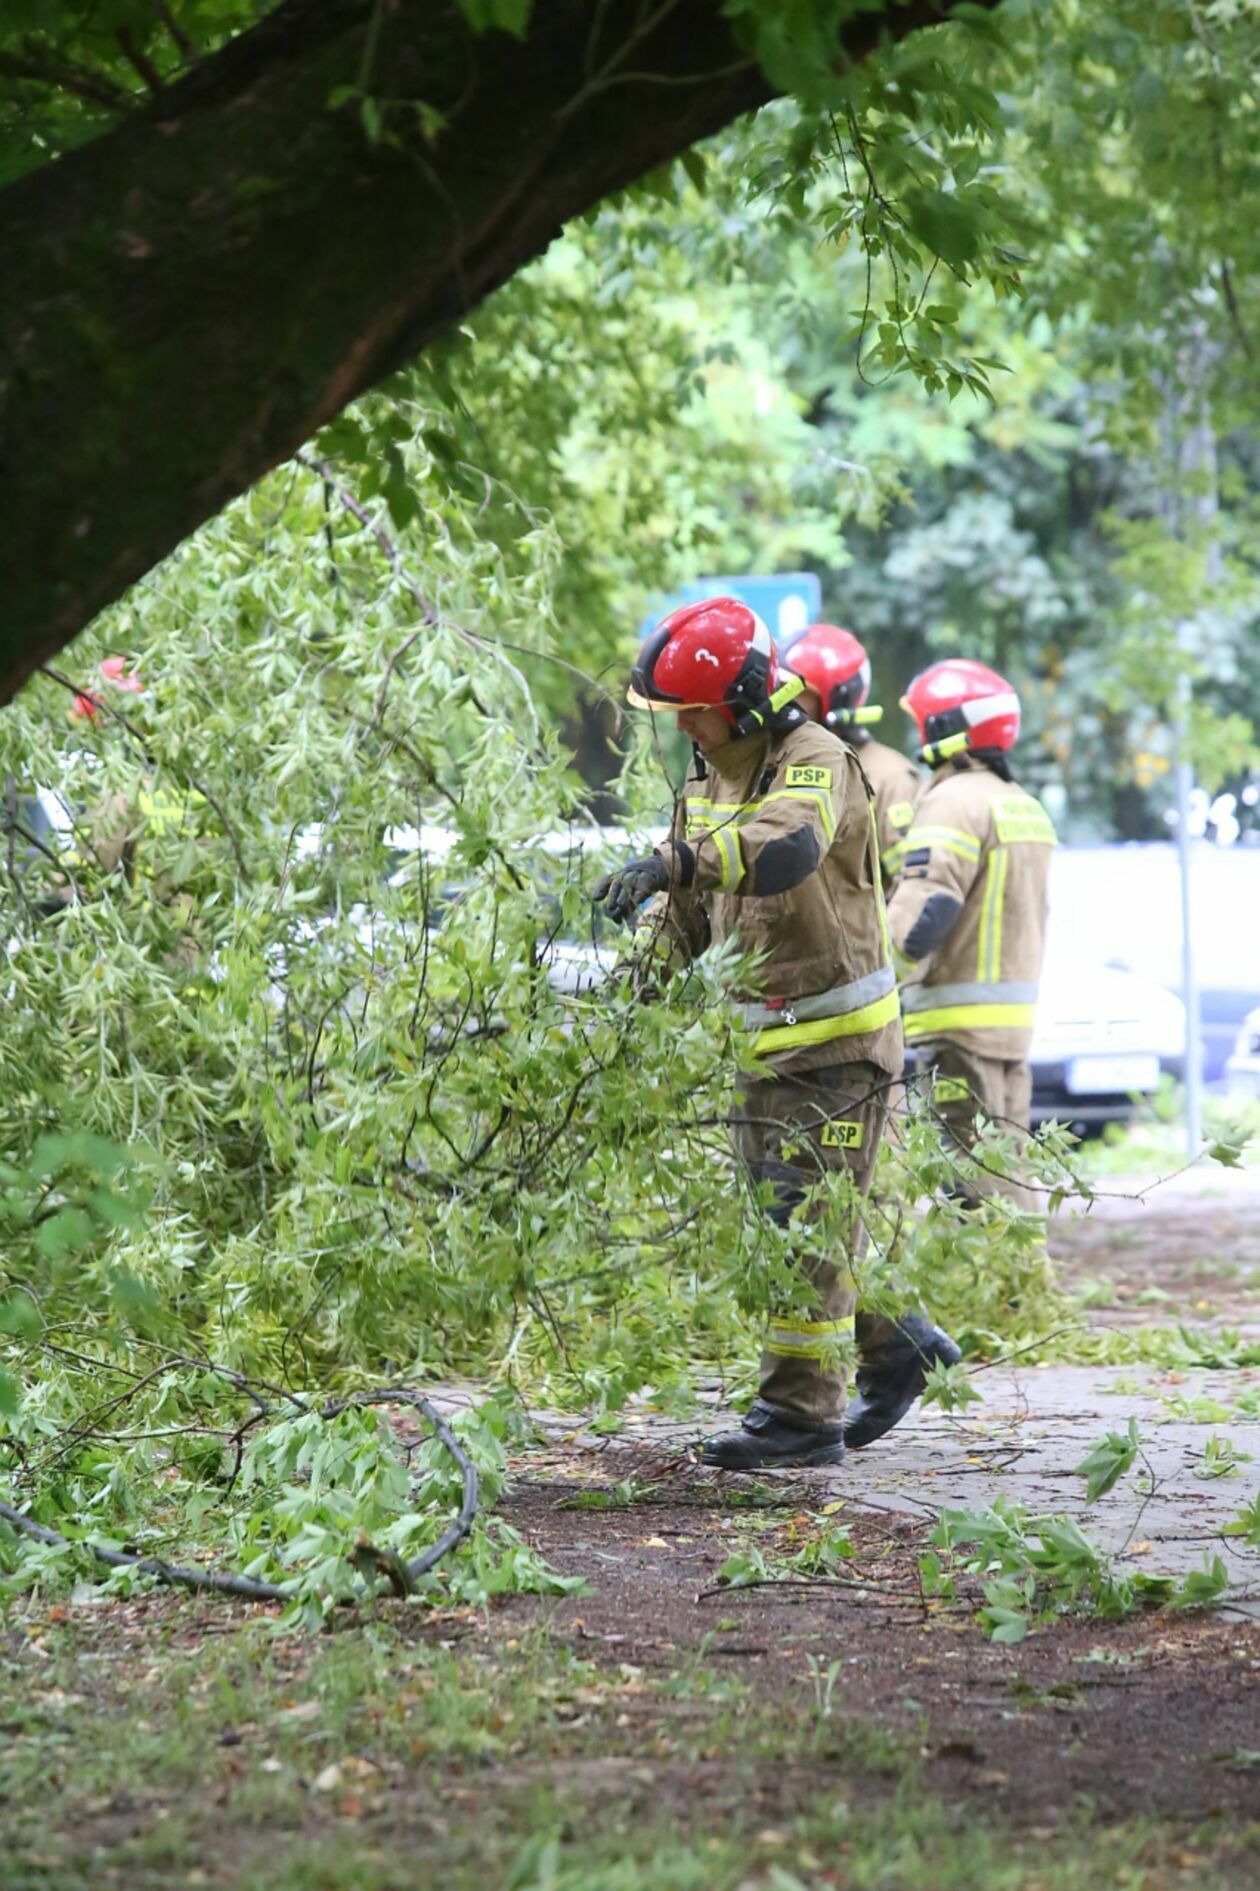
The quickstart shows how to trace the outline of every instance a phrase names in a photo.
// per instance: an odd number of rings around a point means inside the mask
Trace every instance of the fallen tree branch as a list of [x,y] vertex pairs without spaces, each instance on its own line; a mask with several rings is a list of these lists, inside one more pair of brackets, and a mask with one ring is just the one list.
[[[380,1569],[394,1593],[406,1593],[470,1532],[478,1509],[478,1482],[475,1466],[432,1403],[413,1389],[385,1387],[329,1401],[320,1408],[320,1416],[328,1421],[347,1409],[404,1403],[419,1411],[432,1428],[433,1433],[461,1470],[463,1481],[461,1505],[457,1517],[436,1542],[410,1563],[361,1539],[351,1558],[361,1573]],[[86,1547],[97,1561],[110,1568],[130,1568],[155,1577],[169,1585],[217,1593],[249,1600],[286,1602],[292,1599],[292,1585],[260,1581],[225,1571],[188,1569],[159,1558],[112,1550],[87,1540],[77,1540],[36,1521],[6,1502],[0,1500],[0,1518],[19,1533],[50,1546],[63,1548]]]
[[915,1591],[891,1588],[856,1578],[830,1577],[787,1577],[772,1576],[725,1584],[719,1584],[698,1592],[696,1603],[719,1597],[729,1597],[747,1590],[773,1588],[784,1590],[841,1590],[866,1594],[882,1600],[889,1600],[919,1610],[923,1607],[922,1597]]

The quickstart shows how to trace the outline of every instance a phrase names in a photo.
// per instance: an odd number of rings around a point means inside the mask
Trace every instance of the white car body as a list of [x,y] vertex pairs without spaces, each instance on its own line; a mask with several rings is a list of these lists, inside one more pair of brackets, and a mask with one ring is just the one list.
[[1033,1071],[1033,1120],[1088,1124],[1122,1119],[1132,1112],[1134,1100],[1154,1093],[1165,1074],[1180,1076],[1185,1069],[1186,1013],[1182,1001],[1155,982],[1133,973],[1083,959],[1051,955],[1043,971],[1029,1062]]

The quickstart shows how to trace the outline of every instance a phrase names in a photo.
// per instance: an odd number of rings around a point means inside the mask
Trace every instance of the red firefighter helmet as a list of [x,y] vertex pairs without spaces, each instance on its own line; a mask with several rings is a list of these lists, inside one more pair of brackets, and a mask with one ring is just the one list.
[[818,697],[825,726],[834,730],[879,720],[883,713],[880,708],[862,709],[871,685],[871,664],[864,646],[852,631],[818,622],[796,633],[783,645],[780,654],[785,667],[795,672]]
[[1020,704],[1016,692],[1004,678],[984,664],[970,659],[956,658],[935,663],[914,678],[900,704],[916,721],[922,745],[922,759],[932,765],[966,749],[1009,751],[1014,745],[1020,730]]
[[[113,688],[125,693],[138,695],[143,693],[143,685],[138,676],[126,670],[127,659],[120,655],[112,655],[102,660],[97,668],[102,680]],[[72,719],[95,719],[102,705],[102,698],[98,693],[87,691],[76,695],[68,713]]]
[[800,692],[801,682],[794,676],[788,689],[780,689],[776,649],[766,624],[752,609],[735,598],[724,596],[686,605],[668,614],[644,640],[631,674],[628,698],[633,705],[657,712],[709,707],[719,710],[740,734],[764,725],[768,715]]

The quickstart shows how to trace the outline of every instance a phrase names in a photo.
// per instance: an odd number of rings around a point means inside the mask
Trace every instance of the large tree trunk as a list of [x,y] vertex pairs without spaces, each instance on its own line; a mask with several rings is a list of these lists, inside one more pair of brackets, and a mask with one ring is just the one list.
[[[0,694],[0,701],[179,541],[284,458],[358,394],[411,357],[545,247],[567,220],[770,96],[767,79],[736,43],[717,0],[652,7],[635,0],[536,0],[528,36],[473,35],[450,0],[285,0],[281,7],[116,129],[0,192]],[[941,16],[929,0],[860,12],[844,35],[850,57]],[[385,136],[368,140],[355,101],[329,103],[359,80],[385,107]],[[417,105],[441,111],[446,127],[426,139]],[[365,48],[375,10],[380,34],[365,76]]]

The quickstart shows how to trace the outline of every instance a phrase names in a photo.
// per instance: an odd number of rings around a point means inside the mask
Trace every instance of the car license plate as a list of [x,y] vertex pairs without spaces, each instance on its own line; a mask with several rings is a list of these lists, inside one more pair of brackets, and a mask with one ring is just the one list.
[[1079,1095],[1123,1094],[1153,1091],[1158,1085],[1160,1072],[1158,1055],[1140,1054],[1077,1057],[1069,1061],[1066,1073],[1066,1087],[1069,1093]]

